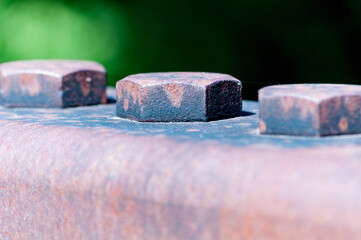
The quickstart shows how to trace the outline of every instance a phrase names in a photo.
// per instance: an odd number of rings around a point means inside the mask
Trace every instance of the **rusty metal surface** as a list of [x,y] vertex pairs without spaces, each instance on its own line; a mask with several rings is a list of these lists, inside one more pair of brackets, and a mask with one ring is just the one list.
[[[188,240],[249,239],[253,240],[270,239],[286,240],[321,239],[359,239],[361,235],[361,194],[361,135],[351,135],[317,138],[274,136],[260,135],[258,131],[258,103],[244,100],[244,111],[241,117],[210,122],[164,123],[141,123],[115,117],[114,104],[62,109],[48,109],[2,108],[0,112],[0,203],[0,235],[2,239],[161,239]],[[111,102],[115,94],[111,89],[109,96]]]
[[242,99],[241,94],[242,86],[240,81],[229,75],[213,73],[185,72],[169,72],[167,73],[158,73],[138,74],[129,76],[117,82],[116,88],[118,97],[117,102],[117,115],[124,118],[147,122],[162,122],[201,121],[206,121],[239,116],[242,108]]
[[361,133],[361,86],[355,85],[329,84],[294,84],[290,85],[271,86],[264,88],[259,91],[260,116],[260,132],[264,134],[305,135],[303,136],[322,136]]
[[106,99],[105,90],[107,81],[106,72],[103,66],[97,63],[89,61],[59,60],[30,60],[26,61],[20,61],[4,63],[0,65],[0,104],[7,107],[37,107],[52,108],[80,106],[104,103]]

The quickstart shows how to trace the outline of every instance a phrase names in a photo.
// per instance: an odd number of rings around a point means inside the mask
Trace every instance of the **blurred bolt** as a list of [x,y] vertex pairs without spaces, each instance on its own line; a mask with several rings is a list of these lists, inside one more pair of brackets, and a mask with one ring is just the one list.
[[285,85],[273,86],[262,88],[259,92],[259,126],[261,134],[299,135],[302,136],[322,136],[361,133],[361,86],[353,85],[331,84],[294,84],[290,85]]
[[0,104],[7,107],[67,107],[97,104],[106,102],[105,90],[107,81],[106,72],[103,66],[97,63],[88,61],[56,60],[31,60],[27,61],[21,61],[4,63],[0,65]]
[[183,72],[169,72],[167,73],[160,73],[138,74],[129,76],[117,82],[116,86],[117,92],[117,115],[124,118],[133,119],[139,121],[158,121],[162,122],[175,121],[204,121],[220,119],[238,116],[241,114],[242,104],[241,92],[242,86],[240,81],[229,75],[213,73]]

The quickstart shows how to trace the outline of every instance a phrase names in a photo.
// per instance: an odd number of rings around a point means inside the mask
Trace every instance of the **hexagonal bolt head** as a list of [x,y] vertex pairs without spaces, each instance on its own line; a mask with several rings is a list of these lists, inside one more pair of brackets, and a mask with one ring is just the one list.
[[178,121],[204,121],[235,117],[241,115],[242,103],[241,92],[242,86],[240,81],[227,74],[187,72],[170,72],[166,73],[160,73],[138,74],[129,76],[117,82],[116,86],[117,94],[117,103],[116,112],[119,117],[127,118],[139,121],[148,121],[152,122],[157,121],[161,122]]
[[285,85],[273,86],[262,88],[259,92],[259,123],[260,133],[265,134],[295,135],[304,136],[320,136],[361,133],[361,86],[336,84],[294,84],[290,85]]
[[4,63],[0,65],[0,104],[7,107],[42,107],[46,108],[57,107],[70,107],[97,104],[106,102],[106,96],[105,92],[107,81],[106,72],[103,66],[97,63],[88,61],[56,60],[31,60],[27,61],[21,61]]

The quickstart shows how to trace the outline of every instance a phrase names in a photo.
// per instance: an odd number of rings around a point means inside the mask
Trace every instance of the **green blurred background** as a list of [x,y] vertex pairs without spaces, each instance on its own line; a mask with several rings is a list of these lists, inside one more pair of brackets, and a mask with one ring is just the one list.
[[130,74],[145,72],[170,71],[203,71],[227,73],[241,80],[244,87],[243,94],[246,99],[257,99],[257,89],[270,84],[310,82],[351,83],[359,84],[361,77],[361,0],[338,1],[334,0],[233,0],[211,1],[149,0],[127,0],[123,1],[101,0],[54,1],[48,0],[0,0],[0,62],[24,59],[86,59],[100,62],[107,68],[109,75],[109,85],[114,85],[116,81]]

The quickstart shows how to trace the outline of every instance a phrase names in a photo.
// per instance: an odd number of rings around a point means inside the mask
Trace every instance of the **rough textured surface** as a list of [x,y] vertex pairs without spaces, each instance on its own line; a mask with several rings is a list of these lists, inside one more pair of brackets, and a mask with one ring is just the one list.
[[105,68],[98,63],[87,61],[57,60],[30,60],[26,61],[21,61],[4,63],[0,65],[0,104],[7,107],[46,107],[44,108],[69,107],[105,103],[106,98],[105,91],[107,81]]
[[241,93],[242,87],[240,81],[226,74],[187,72],[171,72],[167,73],[158,73],[138,74],[129,76],[117,82],[117,115],[121,117],[142,121],[154,122],[155,121],[164,122],[175,121],[173,122],[186,121],[204,121],[220,119],[239,116],[242,108],[242,102]]
[[[317,138],[260,135],[258,131],[258,106],[256,102],[244,101],[244,110],[241,117],[209,122],[161,123],[142,123],[115,117],[114,104],[62,109],[12,109],[2,108],[0,112],[0,239],[100,239],[183,240],[187,239],[208,240],[237,240],[242,239],[259,240],[270,239],[285,240],[324,239],[331,240],[360,239],[361,205],[361,135],[352,135]],[[109,91],[109,103],[115,95],[114,91]]]
[[264,88],[259,91],[260,123],[260,132],[264,134],[305,135],[303,136],[322,136],[361,133],[361,86],[353,85],[331,84],[295,84],[291,85],[272,86]]

